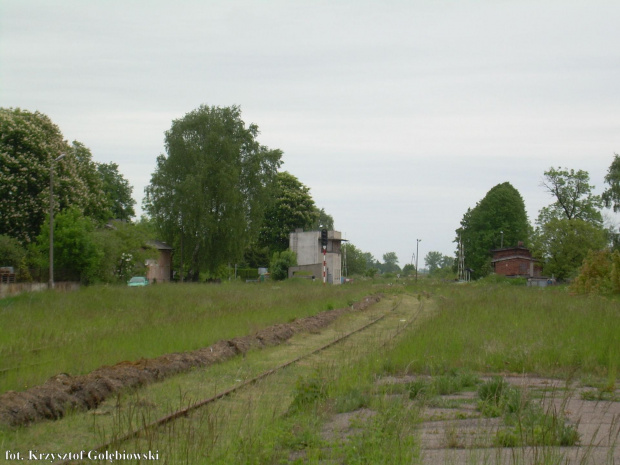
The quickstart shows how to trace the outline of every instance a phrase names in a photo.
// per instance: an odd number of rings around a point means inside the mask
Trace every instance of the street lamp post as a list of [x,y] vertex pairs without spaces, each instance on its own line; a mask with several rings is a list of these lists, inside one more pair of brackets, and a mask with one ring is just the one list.
[[501,235],[501,243],[500,248],[503,248],[503,240],[504,232],[502,231],[500,231]]
[[421,239],[416,239],[416,255],[415,253],[416,261],[416,275],[415,280],[417,284],[418,278],[418,258],[419,254],[418,252],[419,246],[419,242],[421,242]]
[[61,160],[66,154],[62,154],[56,158],[52,160],[52,163],[50,169],[50,230],[49,235],[50,239],[49,252],[49,275],[48,288],[53,290],[54,286],[53,253],[54,248],[53,241],[54,204],[53,191],[53,178],[55,162]]

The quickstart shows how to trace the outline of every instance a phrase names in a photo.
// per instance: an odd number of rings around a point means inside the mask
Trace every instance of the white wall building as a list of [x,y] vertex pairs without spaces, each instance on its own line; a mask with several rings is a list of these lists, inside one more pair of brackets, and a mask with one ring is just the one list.
[[[313,276],[318,280],[323,280],[323,250],[321,244],[321,231],[309,231],[297,230],[289,235],[289,248],[297,254],[297,266],[289,268],[288,273],[289,278],[296,276]],[[325,255],[326,267],[326,274],[327,282],[331,284],[341,284],[341,244],[343,240],[339,231],[328,231],[328,241]]]

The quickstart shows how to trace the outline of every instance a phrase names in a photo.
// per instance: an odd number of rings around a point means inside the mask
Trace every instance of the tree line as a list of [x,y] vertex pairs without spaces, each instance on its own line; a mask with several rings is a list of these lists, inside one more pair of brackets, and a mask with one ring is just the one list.
[[[148,245],[150,239],[163,240],[174,248],[174,264],[181,280],[224,276],[232,265],[251,268],[270,266],[281,270],[294,263],[296,257],[287,250],[289,233],[300,227],[305,230],[334,229],[334,218],[315,204],[308,187],[288,171],[281,171],[282,151],[259,144],[259,126],[244,123],[239,106],[211,107],[203,105],[172,122],[165,134],[165,153],[159,155],[142,205],[147,214],[136,221],[132,188],[115,163],[96,163],[89,148],[79,141],[67,142],[59,129],[45,114],[18,109],[0,109],[0,266],[14,266],[25,280],[34,268],[48,268],[50,189],[50,176],[54,172],[54,198],[56,267],[78,277],[83,282],[116,282],[144,270],[144,261],[156,255]],[[544,273],[561,279],[574,278],[589,251],[619,250],[620,238],[614,228],[603,222],[602,208],[620,209],[620,157],[616,154],[604,180],[608,187],[601,196],[595,195],[587,171],[553,167],[545,172],[542,186],[554,200],[540,211],[534,225],[529,222],[521,194],[508,182],[495,186],[476,205],[465,212],[456,233],[465,250],[465,267],[474,270],[474,277],[483,277],[492,272],[490,250],[523,242],[544,265]],[[416,272],[413,263],[400,267],[395,252],[383,253],[383,263],[350,243],[343,244],[346,266],[343,271],[348,275],[409,274]],[[449,277],[454,275],[455,259],[431,250],[424,259],[430,275]]]
[[[135,215],[132,187],[119,171],[116,163],[95,163],[89,148],[79,141],[67,142],[58,127],[44,114],[25,110],[0,108],[0,266],[12,266],[21,280],[37,279],[35,275],[49,268],[49,244],[50,176],[54,177],[53,198],[56,263],[59,274],[85,282],[98,281],[108,282],[124,277],[143,260],[145,252],[140,239],[149,225],[137,224],[132,227],[125,226]],[[110,219],[118,219],[117,225],[110,228],[104,227]],[[45,281],[47,276],[38,275],[38,279]]]
[[174,122],[165,134],[165,153],[157,157],[155,170],[146,189],[143,207],[147,214],[136,222],[132,188],[114,163],[95,163],[89,150],[82,142],[66,142],[59,128],[45,114],[18,109],[0,109],[0,266],[13,266],[21,279],[31,279],[32,269],[48,269],[49,243],[50,177],[55,176],[53,189],[55,266],[59,273],[65,272],[85,283],[123,281],[133,274],[144,274],[144,261],[157,255],[148,245],[149,240],[156,239],[166,242],[174,248],[173,265],[179,279],[192,280],[227,275],[230,266],[254,268],[293,263],[295,258],[287,253],[289,233],[297,229],[334,229],[334,218],[316,205],[308,188],[289,172],[279,170],[282,164],[282,150],[266,148],[258,142],[259,129],[255,124],[245,125],[239,107],[211,107],[203,105]]
[[533,256],[539,260],[543,267],[543,275],[563,280],[576,278],[584,261],[591,251],[618,250],[620,242],[616,225],[604,223],[603,208],[611,208],[615,211],[620,211],[620,158],[616,153],[604,180],[607,187],[601,196],[592,193],[595,187],[590,182],[589,173],[583,170],[550,167],[545,173],[541,186],[554,199],[551,204],[541,209],[533,226],[529,223],[523,199],[518,191],[508,182],[496,185],[475,206],[466,211],[456,232],[455,242],[462,244],[466,268],[472,269],[475,277],[480,278],[492,273],[491,250],[503,247],[512,247],[521,242],[532,251]]

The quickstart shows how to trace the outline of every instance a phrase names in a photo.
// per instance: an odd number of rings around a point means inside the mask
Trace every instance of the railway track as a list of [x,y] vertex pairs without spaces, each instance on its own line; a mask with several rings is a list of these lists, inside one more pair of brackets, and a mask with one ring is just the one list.
[[[218,401],[260,381],[301,361],[319,353],[344,341],[355,335],[363,332],[380,322],[384,320],[400,306],[402,299],[398,299],[385,313],[366,324],[347,333],[317,348],[259,374],[243,382],[209,397],[195,402],[190,406],[182,408],[121,436],[90,449],[100,453],[119,446],[125,442],[140,436],[150,430],[155,429],[189,415],[193,412]],[[423,301],[420,301],[415,317],[404,322],[389,339],[381,345],[384,346],[415,322],[423,306]],[[73,460],[56,461],[53,465],[66,465],[78,463]]]

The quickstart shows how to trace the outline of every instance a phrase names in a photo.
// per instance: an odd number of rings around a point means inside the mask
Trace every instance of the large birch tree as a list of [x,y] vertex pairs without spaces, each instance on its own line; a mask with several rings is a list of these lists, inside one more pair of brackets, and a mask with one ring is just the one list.
[[153,219],[163,239],[174,245],[180,268],[187,268],[194,279],[202,271],[215,272],[220,265],[242,260],[244,249],[257,235],[263,220],[265,208],[270,204],[270,195],[282,155],[282,151],[269,149],[257,141],[258,127],[252,123],[246,127],[239,107],[211,107],[203,105],[174,122],[165,135],[166,154],[157,157],[157,166],[146,189],[145,208]]

